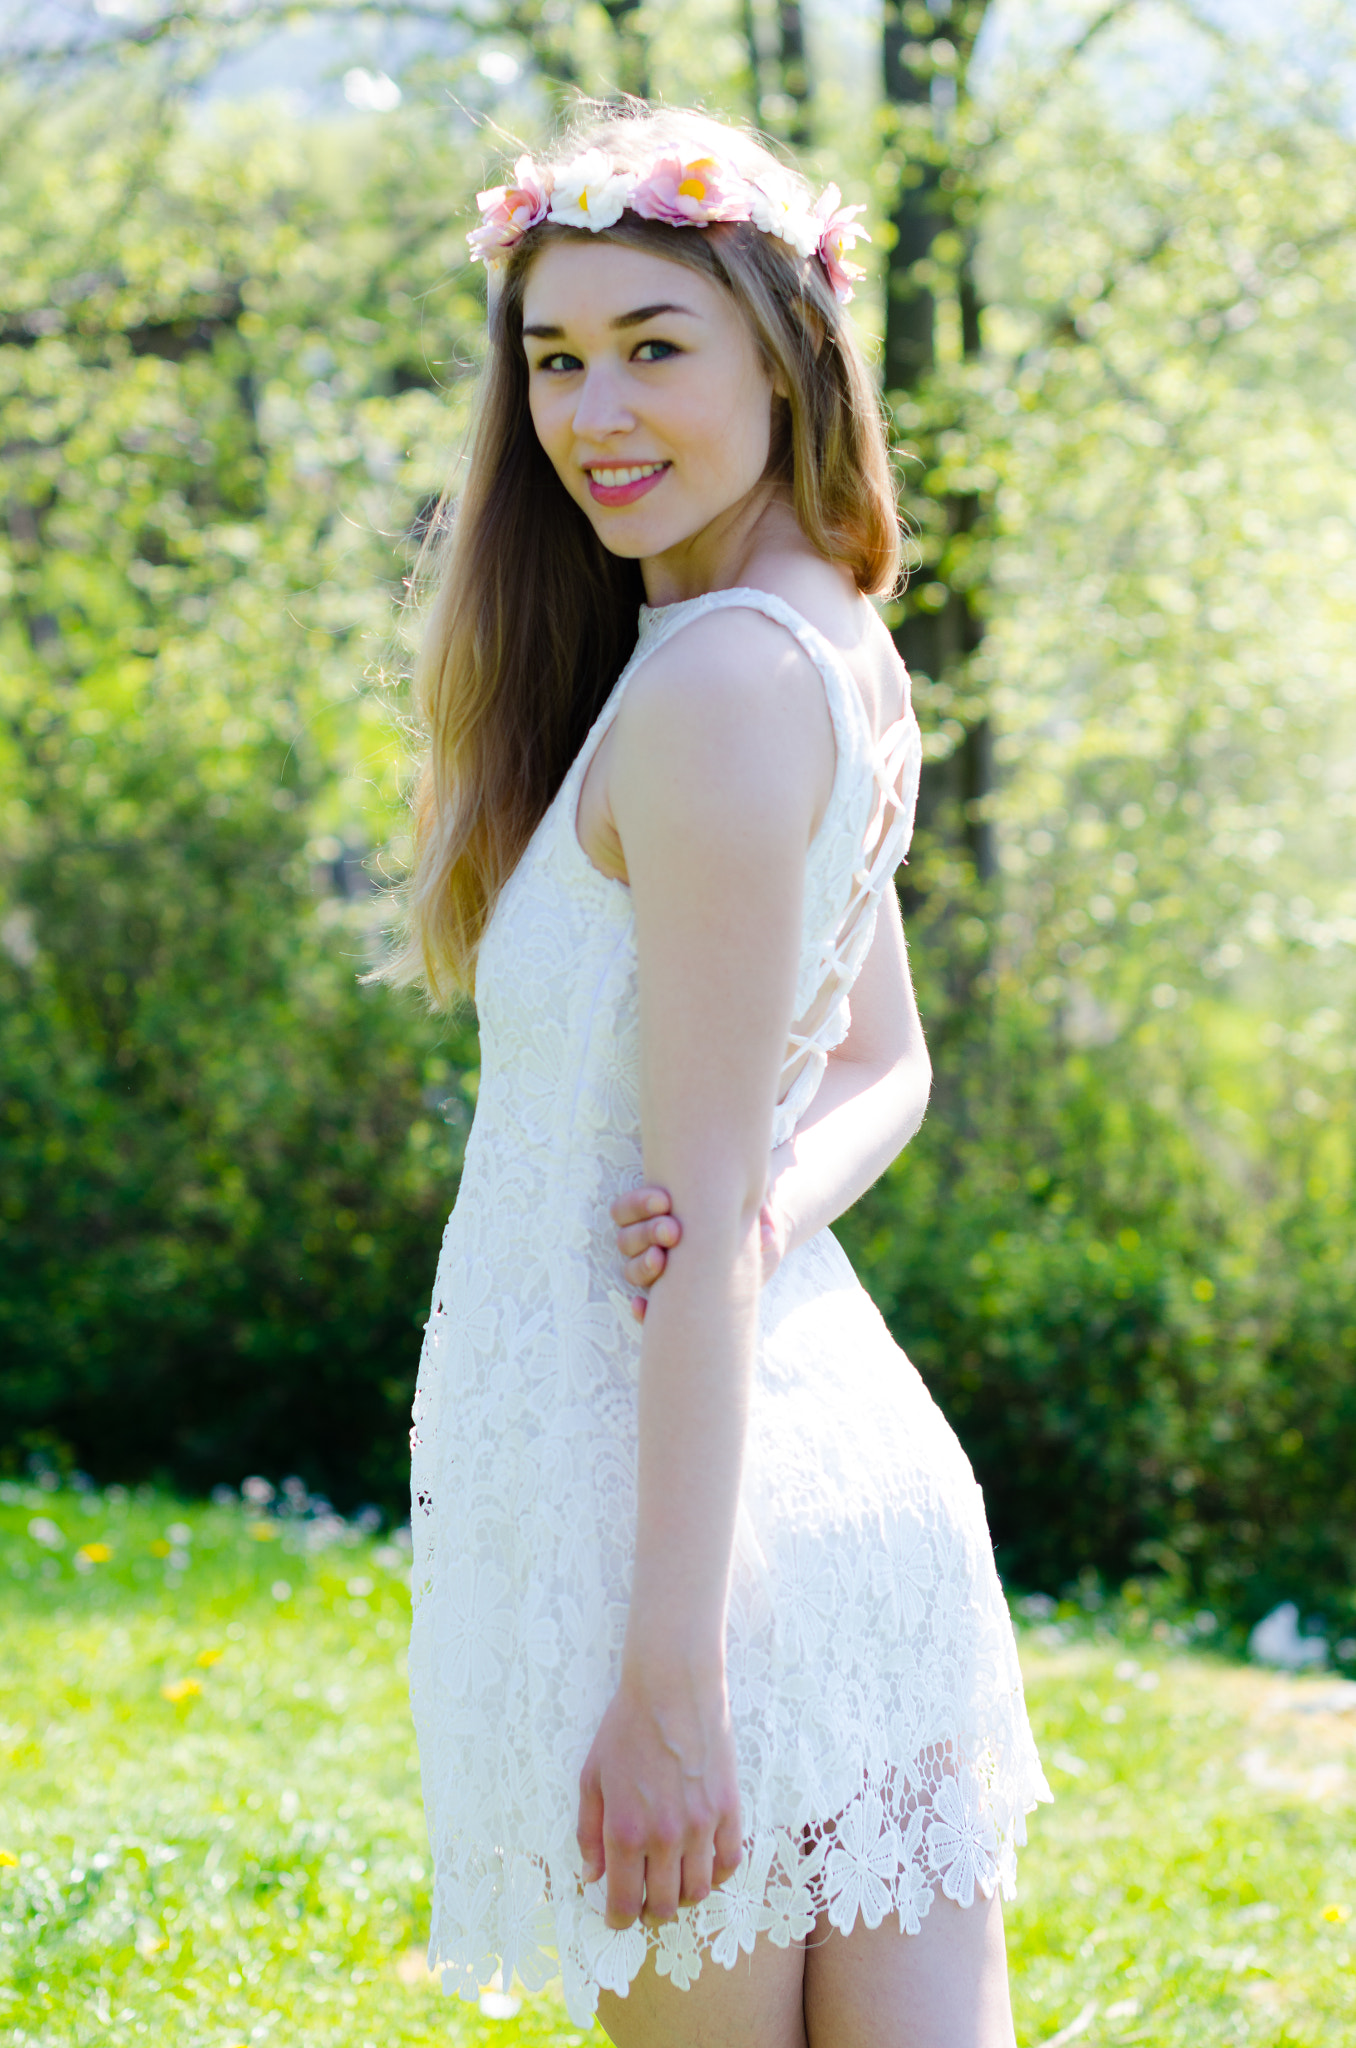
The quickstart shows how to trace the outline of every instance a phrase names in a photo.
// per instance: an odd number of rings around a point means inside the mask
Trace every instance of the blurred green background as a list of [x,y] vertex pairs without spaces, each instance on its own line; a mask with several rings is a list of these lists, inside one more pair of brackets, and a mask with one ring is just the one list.
[[0,13],[0,1463],[197,1492],[259,1471],[401,1519],[419,1329],[476,1092],[475,1025],[361,983],[401,859],[409,625],[400,608],[420,518],[454,462],[481,344],[483,277],[464,262],[475,191],[585,92],[645,91],[755,121],[870,213],[873,270],[854,307],[880,372],[916,547],[908,594],[887,613],[912,672],[928,757],[918,839],[901,887],[938,1085],[921,1137],[841,1228],[850,1252],[976,1462],[1005,1575],[1028,1590],[1145,1582],[1242,1627],[1289,1597],[1338,1662],[1356,1664],[1356,1270],[1351,1131],[1356,862],[1356,221],[1356,9],[1234,0],[833,5],[726,0],[295,6],[82,0]]

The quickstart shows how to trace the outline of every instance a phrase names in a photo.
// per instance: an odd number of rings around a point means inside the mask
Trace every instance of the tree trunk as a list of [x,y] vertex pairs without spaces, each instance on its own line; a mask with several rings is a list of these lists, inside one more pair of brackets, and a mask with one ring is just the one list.
[[786,138],[795,147],[807,147],[811,140],[811,93],[803,14],[800,0],[779,0],[777,14],[780,90],[792,110],[786,125]]
[[[939,235],[955,231],[956,164],[953,159],[952,116],[988,0],[936,0],[929,6],[886,0],[882,38],[886,100],[898,111],[901,140],[900,188],[892,218],[895,237],[887,265],[884,357],[886,392],[895,406],[917,399],[937,364],[937,275],[927,263]],[[964,592],[950,583],[954,539],[973,530],[982,506],[973,494],[930,495],[924,480],[920,540],[925,560],[913,583],[894,637],[909,668],[937,680],[978,648],[983,626]],[[925,770],[919,820],[926,826],[960,831],[980,882],[989,881],[995,869],[992,830],[984,813],[992,785],[992,735],[986,715],[970,720],[955,755]],[[968,228],[960,237],[964,253],[954,275],[963,353],[976,354],[980,345],[980,305],[970,257]],[[931,468],[935,424],[916,439],[926,474]]]
[[618,82],[622,93],[640,98],[648,98],[650,90],[648,41],[637,23],[641,0],[601,0],[612,27],[617,47]]
[[739,21],[740,33],[746,46],[751,116],[756,125],[761,121],[763,58],[753,0],[739,0]]

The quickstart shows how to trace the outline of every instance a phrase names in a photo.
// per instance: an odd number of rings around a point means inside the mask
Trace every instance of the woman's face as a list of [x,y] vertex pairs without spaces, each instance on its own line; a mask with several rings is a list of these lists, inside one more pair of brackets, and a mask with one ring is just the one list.
[[534,260],[526,281],[523,308],[531,415],[538,438],[571,497],[583,508],[606,548],[622,557],[651,559],[684,545],[750,496],[764,474],[769,456],[773,389],[749,325],[726,290],[687,266],[621,243],[552,243]]

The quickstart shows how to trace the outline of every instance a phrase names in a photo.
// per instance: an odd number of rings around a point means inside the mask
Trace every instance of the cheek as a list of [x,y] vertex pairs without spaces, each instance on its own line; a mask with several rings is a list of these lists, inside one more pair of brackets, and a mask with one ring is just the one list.
[[742,478],[749,469],[760,475],[766,462],[771,440],[771,386],[758,377],[722,380],[718,385],[704,384],[693,406],[692,419],[698,430],[692,438],[702,446],[708,468],[726,478]]
[[529,414],[537,439],[555,468],[563,475],[567,467],[566,458],[570,429],[568,409],[562,404],[558,393],[540,386],[529,389]]
[[758,476],[765,468],[771,445],[771,389],[762,380],[751,377],[743,383],[720,424],[720,430],[727,453],[726,460],[730,467]]
[[552,438],[552,422],[549,396],[535,383],[529,387],[529,415],[539,442],[548,449]]

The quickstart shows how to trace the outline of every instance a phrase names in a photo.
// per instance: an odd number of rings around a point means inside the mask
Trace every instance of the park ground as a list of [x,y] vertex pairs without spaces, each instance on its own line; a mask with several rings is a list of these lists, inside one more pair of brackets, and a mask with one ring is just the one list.
[[[327,1513],[303,1493],[188,1504],[163,1494],[48,1485],[0,1484],[0,2048],[124,2048],[424,2048],[424,2044],[581,2047],[557,1994],[487,1985],[478,2007],[444,1996],[423,1965],[430,1870],[406,1696],[408,1552],[399,1541]],[[1345,2048],[1356,2036],[1356,1688],[1320,1675],[1278,1677],[1203,1644],[1202,1634],[1119,1600],[1099,1610],[1027,1600],[1019,1637],[1032,1715],[1056,1801],[1035,1814],[1007,1924],[1021,2047]]]

